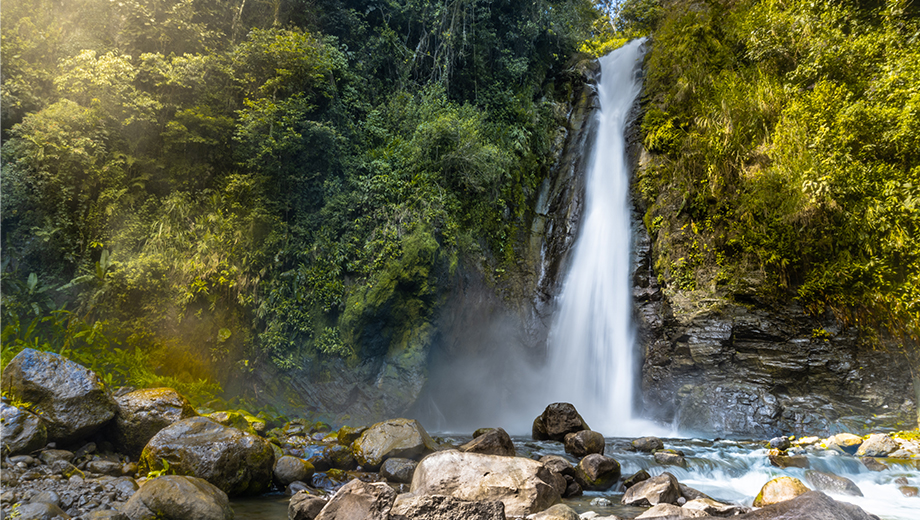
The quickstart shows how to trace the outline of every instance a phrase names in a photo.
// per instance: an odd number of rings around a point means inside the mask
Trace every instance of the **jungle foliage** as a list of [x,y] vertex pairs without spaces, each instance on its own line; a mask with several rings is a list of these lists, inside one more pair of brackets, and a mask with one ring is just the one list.
[[[214,393],[206,378],[224,383],[264,362],[289,369],[337,356],[359,361],[362,351],[346,303],[398,282],[400,290],[426,293],[409,301],[434,305],[429,288],[404,284],[406,279],[444,283],[461,261],[497,277],[516,260],[515,248],[535,190],[549,169],[558,114],[570,91],[570,61],[602,15],[589,0],[341,0],[248,2],[244,0],[74,0],[13,0],[5,3],[2,21],[2,220],[3,362],[24,346],[60,351],[114,373],[112,383],[143,385],[172,376],[172,384]],[[419,242],[435,252],[416,262]]]
[[645,222],[659,243],[658,273],[669,291],[709,291],[784,300],[794,297],[813,315],[828,312],[870,334],[889,334],[915,346],[920,332],[920,4],[910,0],[812,2],[805,0],[712,0],[693,2],[660,2],[666,7],[654,30],[654,49],[647,59],[646,112],[642,123],[645,146],[655,157],[637,183],[649,207]]

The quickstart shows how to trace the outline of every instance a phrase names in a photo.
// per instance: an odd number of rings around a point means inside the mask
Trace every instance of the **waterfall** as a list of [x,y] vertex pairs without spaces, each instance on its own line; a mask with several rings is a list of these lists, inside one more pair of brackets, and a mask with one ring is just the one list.
[[630,281],[632,241],[629,196],[630,174],[626,158],[625,131],[631,109],[641,89],[640,63],[644,40],[636,40],[600,59],[601,77],[598,87],[600,107],[595,142],[586,173],[586,188],[584,212],[550,333],[548,370],[554,375],[546,378],[548,402],[565,401],[575,405],[592,428],[607,435],[641,434],[649,431],[648,427],[631,419],[636,367],[634,359],[635,335],[632,319],[632,289]]

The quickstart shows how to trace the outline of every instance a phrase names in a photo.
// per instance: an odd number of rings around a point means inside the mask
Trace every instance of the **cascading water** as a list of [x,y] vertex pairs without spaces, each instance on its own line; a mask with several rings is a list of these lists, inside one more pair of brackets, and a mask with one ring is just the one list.
[[[560,298],[560,303],[549,338],[549,369],[564,376],[546,379],[557,382],[547,389],[550,401],[564,401],[573,403],[593,428],[609,435],[626,435],[639,432],[640,426],[631,420],[634,382],[634,327],[632,321],[630,270],[631,228],[629,198],[630,175],[626,158],[625,133],[629,113],[641,89],[640,61],[643,54],[644,40],[636,40],[600,59],[601,77],[598,87],[600,106],[595,143],[587,171],[584,215]],[[648,432],[647,425],[642,424],[642,432]]]

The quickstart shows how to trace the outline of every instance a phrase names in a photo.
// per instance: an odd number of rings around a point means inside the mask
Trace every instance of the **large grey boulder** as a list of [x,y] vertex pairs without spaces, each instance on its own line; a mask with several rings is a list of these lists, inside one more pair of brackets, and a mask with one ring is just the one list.
[[556,503],[561,499],[559,491],[553,486],[554,474],[539,462],[521,457],[508,457],[446,450],[432,454],[423,459],[416,468],[411,485],[411,492],[417,495],[446,495],[463,500],[476,501],[502,501],[507,516],[522,516],[541,511]]
[[327,503],[316,517],[316,520],[388,520],[390,511],[397,493],[384,483],[365,483],[355,478],[341,488],[331,500]]
[[44,447],[47,441],[47,432],[44,424],[38,416],[26,410],[0,402],[0,422],[2,426],[0,430],[0,445],[2,445],[2,454],[11,455],[26,454]]
[[390,520],[453,520],[457,519],[470,520],[505,520],[504,504],[499,501],[469,501],[443,495],[421,495],[406,494],[398,496],[390,512]]
[[577,483],[586,491],[604,491],[615,485],[621,475],[621,468],[619,463],[615,459],[594,453],[582,458],[575,469],[574,478]]
[[809,484],[816,490],[853,496],[864,496],[858,486],[850,479],[832,474],[814,470],[805,471],[805,477]]
[[154,388],[137,390],[115,398],[117,408],[112,431],[116,445],[130,454],[135,456],[139,455],[148,441],[162,429],[178,421],[198,415],[187,399],[172,388]]
[[899,449],[898,443],[888,435],[880,434],[872,434],[869,438],[862,443],[855,454],[858,457],[884,457]]
[[435,450],[437,446],[419,422],[415,420],[405,419],[392,419],[375,424],[362,433],[360,437],[353,443],[352,448],[354,457],[358,463],[367,470],[376,470],[388,458],[395,457],[412,459],[421,457]]
[[545,440],[564,441],[566,435],[584,430],[591,430],[572,404],[568,403],[554,403],[547,406],[544,411],[534,422],[532,434],[535,440]]
[[215,486],[201,478],[173,475],[153,479],[144,484],[126,503],[122,511],[130,520],[228,520],[234,517],[227,495]]
[[731,517],[735,520],[878,520],[877,516],[869,514],[856,505],[836,501],[819,491],[809,491],[799,496],[746,514]]
[[503,428],[495,428],[482,433],[469,442],[459,447],[459,451],[506,456],[516,456],[516,451],[512,441],[508,433]]
[[29,409],[39,415],[45,423],[48,440],[65,444],[74,443],[96,432],[113,418],[116,409],[115,402],[98,376],[91,371],[57,354],[38,351],[28,348],[15,356],[4,369],[0,383],[4,393],[8,393],[15,399],[28,404]]
[[634,485],[628,489],[621,500],[624,505],[637,506],[654,506],[660,504],[675,504],[681,493],[677,479],[669,473],[666,472],[659,475],[640,482]]
[[215,485],[230,496],[258,494],[269,489],[273,477],[274,454],[269,442],[255,435],[222,425],[203,417],[194,417],[174,423],[163,429],[152,438],[144,449],[139,462],[139,473],[163,469],[163,460],[169,463],[169,470],[181,474],[202,478]]

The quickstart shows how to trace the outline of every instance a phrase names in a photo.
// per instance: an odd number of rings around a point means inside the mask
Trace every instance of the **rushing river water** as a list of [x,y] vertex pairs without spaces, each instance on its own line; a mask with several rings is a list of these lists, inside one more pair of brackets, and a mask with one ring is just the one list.
[[[620,461],[624,478],[644,468],[653,476],[668,471],[682,483],[705,493],[718,500],[750,506],[763,485],[777,476],[797,477],[810,487],[804,474],[806,470],[796,468],[780,469],[770,465],[765,448],[760,443],[733,440],[665,439],[665,447],[684,451],[688,464],[688,469],[657,464],[651,455],[630,451],[631,438],[608,438],[606,454]],[[917,520],[920,516],[920,498],[903,496],[894,480],[900,477],[906,478],[911,486],[920,486],[920,460],[904,460],[884,459],[891,469],[881,472],[868,471],[856,457],[837,455],[827,452],[807,452],[811,468],[848,478],[858,485],[865,497],[856,497],[830,494],[834,499],[855,504],[885,520]],[[563,501],[578,512],[595,511],[602,515],[615,515],[625,518],[634,518],[647,509],[619,505],[623,490],[615,488],[605,492],[587,492],[584,496]],[[288,497],[280,495],[267,495],[261,497],[235,500],[233,504],[237,520],[283,520],[287,518]],[[564,456],[574,463],[578,461],[565,455],[562,443],[532,441],[526,438],[514,438],[519,456],[536,457],[551,454]],[[607,507],[589,505],[591,500],[598,497],[608,498],[615,505]],[[457,444],[468,441],[469,437],[454,436],[444,439]]]

